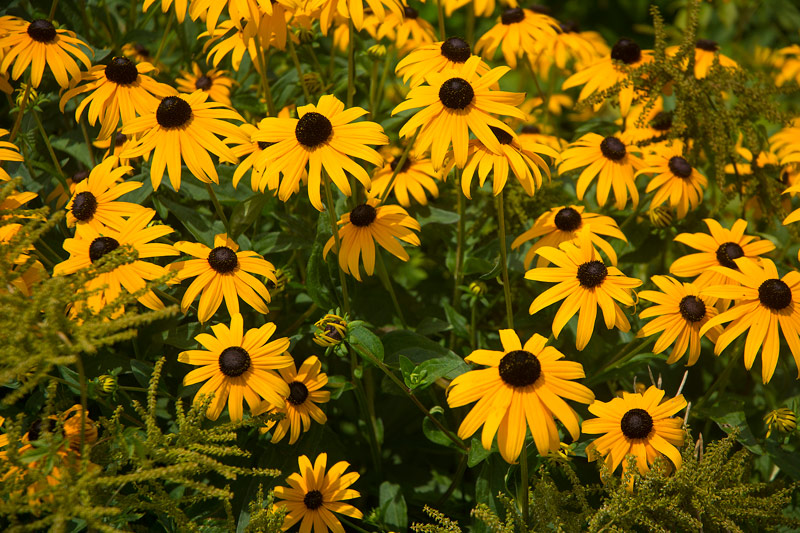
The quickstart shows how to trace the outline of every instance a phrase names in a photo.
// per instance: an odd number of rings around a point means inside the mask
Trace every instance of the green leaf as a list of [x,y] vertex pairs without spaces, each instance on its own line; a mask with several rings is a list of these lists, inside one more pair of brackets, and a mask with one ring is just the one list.
[[404,530],[407,528],[407,506],[400,485],[385,481],[380,485],[379,492],[379,514],[383,523],[391,529]]
[[[423,419],[423,432],[428,439],[433,443],[463,451],[440,429],[426,416]],[[431,415],[443,414],[445,410],[440,406],[435,406],[430,409]]]
[[384,356],[384,348],[379,338],[369,330],[361,325],[358,325],[350,329],[348,337],[348,343],[354,350],[366,360],[371,362],[372,358],[383,362]]
[[131,359],[131,369],[137,381],[141,386],[146,388],[148,387],[153,370],[153,366],[135,359]]
[[471,441],[468,457],[468,462],[467,460],[468,467],[472,468],[480,463],[490,456],[493,450],[486,450],[483,446],[480,439],[474,436]]
[[469,334],[467,328],[467,319],[457,311],[448,303],[442,304],[448,321],[458,336],[464,338],[468,338]]
[[258,193],[243,202],[237,204],[230,218],[229,225],[231,238],[235,240],[238,236],[249,228],[255,221],[262,211],[269,199],[267,195]]
[[416,217],[421,226],[431,223],[435,223],[449,225],[457,223],[459,219],[459,215],[457,213],[440,209],[429,205],[428,213],[427,214],[420,210],[420,214]]
[[739,431],[737,440],[750,451],[758,455],[762,455],[764,453],[762,448],[758,443],[747,422],[745,414],[742,410],[733,411],[730,407],[721,406],[707,410],[707,412],[711,419],[715,421],[722,430],[729,434],[737,427]]
[[309,295],[313,302],[323,309],[329,309],[335,307],[332,284],[327,265],[322,256],[325,239],[330,235],[329,230],[326,231],[327,226],[324,212],[319,214],[317,225],[317,232],[315,241],[307,264],[306,287]]

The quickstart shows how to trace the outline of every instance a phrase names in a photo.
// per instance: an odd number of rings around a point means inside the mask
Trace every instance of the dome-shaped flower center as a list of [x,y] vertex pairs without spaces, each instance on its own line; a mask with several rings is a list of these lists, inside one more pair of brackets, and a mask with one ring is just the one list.
[[578,211],[571,207],[564,207],[555,214],[554,223],[559,230],[567,232],[575,231],[581,227],[582,221],[582,216]]
[[320,145],[329,140],[333,132],[332,124],[328,118],[321,114],[316,112],[308,112],[298,120],[295,131],[296,138],[299,143],[309,148],[313,148]]
[[327,324],[324,330],[324,335],[332,340],[339,342],[343,340],[342,334],[338,328],[331,324]]
[[136,65],[126,57],[123,56],[113,57],[104,70],[105,77],[109,80],[119,85],[129,85],[134,83],[137,79],[139,74]]
[[97,210],[98,204],[94,195],[89,190],[76,195],[73,201],[72,209],[72,213],[75,217],[77,219],[81,221],[87,221],[91,219]]
[[577,274],[577,278],[582,286],[588,288],[593,288],[603,283],[607,276],[608,271],[604,263],[598,260],[593,260],[582,264],[578,267]]
[[247,351],[238,346],[233,346],[227,348],[221,352],[218,362],[220,370],[226,377],[237,377],[242,375],[251,366],[251,360]]
[[706,39],[698,39],[696,42],[696,48],[701,49],[707,51],[714,52],[719,49],[718,43],[712,40]]
[[697,322],[703,319],[706,314],[706,304],[700,299],[693,295],[688,295],[683,297],[679,304],[679,309],[680,313],[684,319],[690,322]]
[[186,124],[191,120],[193,115],[191,106],[184,100],[176,96],[169,96],[163,98],[156,111],[156,118],[158,123],[161,127],[169,129],[181,127]]
[[41,436],[45,429],[51,433],[55,430],[56,426],[56,420],[48,419],[44,425],[42,419],[38,419],[33,421],[27,430],[28,438],[30,442],[38,440]]
[[287,401],[294,405],[301,405],[305,402],[309,395],[308,389],[304,383],[296,381],[289,384],[290,393],[287,399]]
[[496,127],[490,126],[489,128],[494,134],[500,144],[506,145],[512,142],[513,138],[511,134],[504,130]]
[[208,256],[207,261],[212,269],[221,274],[225,274],[233,271],[238,266],[238,259],[236,253],[230,248],[226,246],[219,246],[211,250]]
[[651,127],[656,130],[661,132],[665,132],[670,130],[672,126],[672,114],[673,113],[669,112],[662,111],[657,113],[650,123]]
[[524,11],[518,7],[505,10],[501,16],[501,22],[505,25],[509,25],[521,22],[525,17]]
[[651,415],[645,410],[639,408],[635,408],[627,411],[623,416],[620,423],[621,430],[624,435],[631,439],[640,439],[645,438],[649,435],[653,428],[653,420]]
[[207,91],[211,88],[213,82],[211,78],[205,75],[201,75],[203,76],[198,77],[195,83],[195,87],[200,90]]
[[350,213],[350,222],[357,227],[367,227],[375,221],[377,214],[376,208],[367,204],[360,204],[353,209]]
[[121,132],[117,132],[114,141],[115,146],[122,146],[127,140],[127,136]]
[[668,166],[671,172],[676,176],[684,179],[690,177],[692,173],[693,169],[691,165],[682,157],[678,156],[674,156],[669,159]]
[[86,170],[81,170],[72,175],[71,179],[73,184],[76,184],[81,182],[85,180],[89,176],[89,172]]
[[135,52],[141,56],[145,57],[149,57],[150,56],[150,52],[148,48],[147,48],[143,45],[139,43],[135,43],[133,46]]
[[471,85],[464,78],[455,77],[444,82],[440,88],[439,93],[439,98],[444,106],[451,109],[464,109],[474,100],[474,91]]
[[613,47],[611,53],[611,58],[622,62],[629,65],[639,62],[641,58],[641,49],[637,43],[627,38],[620,38]]
[[777,279],[768,279],[759,286],[758,293],[760,302],[766,307],[775,311],[779,311],[789,306],[792,302],[792,292],[790,288],[784,281]]
[[562,33],[577,33],[580,31],[578,23],[575,21],[568,21],[564,22],[560,22],[559,27]]
[[38,42],[46,43],[50,43],[56,38],[57,34],[56,30],[51,22],[43,19],[37,19],[30,23],[27,29],[27,32],[30,38]]
[[614,161],[618,161],[622,159],[626,156],[626,147],[620,140],[612,136],[604,138],[600,145],[601,153],[608,159]]
[[404,17],[408,19],[414,19],[418,18],[418,14],[417,10],[411,7],[405,6],[404,9]]
[[504,382],[513,387],[525,387],[534,383],[538,380],[541,375],[541,365],[537,357],[533,354],[524,350],[517,350],[506,353],[501,360],[499,366],[499,375]]
[[537,125],[529,124],[528,125],[524,125],[521,130],[521,133],[526,134],[537,134],[542,133],[540,129]]
[[727,242],[720,245],[716,252],[716,257],[720,265],[725,266],[725,267],[738,270],[738,267],[734,261],[736,259],[744,256],[744,252],[742,248],[739,244],[732,242]]
[[465,63],[471,55],[471,49],[469,43],[458,37],[450,37],[442,43],[440,50],[443,56],[450,61],[457,63]]
[[94,262],[100,259],[107,254],[115,250],[119,247],[119,243],[116,239],[109,237],[104,236],[93,239],[89,247],[89,257],[91,262]]
[[[399,172],[406,172],[411,164],[411,158],[407,157],[402,166]],[[396,157],[391,161],[390,165],[391,171],[395,171],[400,161],[401,157]]]
[[303,501],[304,505],[310,510],[315,510],[322,506],[323,502],[323,497],[321,492],[317,490],[313,490],[305,494]]

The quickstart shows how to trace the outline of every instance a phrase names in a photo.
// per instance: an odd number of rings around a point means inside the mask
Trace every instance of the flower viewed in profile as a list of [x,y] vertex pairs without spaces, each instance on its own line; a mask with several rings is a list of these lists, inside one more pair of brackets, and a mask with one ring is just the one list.
[[[173,232],[173,229],[165,225],[149,225],[155,214],[153,209],[143,209],[130,217],[117,229],[107,227],[102,229],[102,233],[89,224],[79,226],[75,237],[64,240],[63,247],[70,254],[70,258],[54,266],[53,275],[67,275],[88,267],[121,246],[131,246],[138,254],[138,258],[130,263],[120,265],[108,272],[102,273],[88,282],[85,288],[87,292],[93,292],[87,298],[87,306],[95,313],[120,296],[123,288],[129,293],[135,293],[145,288],[146,282],[167,276],[168,271],[164,267],[142,260],[151,258],[178,255],[178,251],[169,244],[154,242],[150,242]],[[151,289],[136,299],[143,305],[153,310],[163,309],[164,305]]]
[[649,336],[661,333],[653,349],[653,353],[661,353],[674,343],[673,348],[667,360],[668,365],[677,362],[689,350],[687,366],[694,365],[700,356],[700,341],[704,335],[715,343],[723,328],[717,326],[710,329],[703,335],[700,334],[701,327],[718,314],[717,308],[713,307],[714,299],[700,294],[699,288],[690,283],[682,283],[668,276],[655,275],[650,278],[660,291],[645,290],[638,293],[639,298],[650,301],[656,304],[640,312],[640,319],[655,318],[641,328],[639,336]]
[[153,155],[150,172],[153,189],[159,189],[165,169],[174,189],[179,191],[181,179],[181,162],[185,163],[190,172],[201,181],[208,183],[219,183],[216,166],[209,155],[209,151],[227,161],[236,162],[237,158],[226,144],[216,136],[234,136],[238,134],[238,126],[227,120],[244,121],[239,113],[216,102],[207,102],[208,95],[200,89],[191,94],[164,97],[156,108],[146,115],[133,120],[122,129],[125,135],[140,135],[135,145],[122,153],[119,157],[128,158]]
[[[388,11],[402,18],[403,6],[399,0],[309,0],[309,8],[313,11],[319,10],[320,30],[326,36],[336,14],[350,19],[356,30],[361,31],[364,27],[365,20],[369,17],[370,13],[376,17],[378,21],[384,21]],[[364,9],[364,1],[368,4],[368,9]]]
[[275,498],[279,500],[275,505],[285,507],[287,511],[282,530],[287,530],[300,521],[300,531],[310,533],[313,527],[314,533],[327,533],[329,529],[337,533],[344,532],[341,523],[333,514],[336,513],[360,520],[364,516],[359,510],[343,501],[360,497],[360,493],[349,488],[360,476],[357,472],[344,473],[351,464],[344,461],[337,462],[326,473],[327,453],[321,453],[317,457],[313,466],[307,456],[303,455],[298,458],[299,472],[292,473],[286,480],[290,487],[277,486],[274,490]]
[[[587,456],[592,460],[602,456],[608,469],[613,473],[622,463],[624,479],[628,468],[627,456],[633,454],[640,474],[646,473],[657,457],[666,456],[679,469],[682,464],[682,458],[678,448],[684,445],[683,419],[672,416],[686,407],[687,403],[682,395],[662,401],[665,391],[651,385],[643,394],[623,392],[623,398],[614,398],[608,402],[596,401],[589,406],[589,411],[597,417],[583,421],[582,430],[586,434],[602,434],[586,447]],[[631,477],[628,487],[632,488],[633,482]]]
[[[317,105],[309,104],[298,108],[299,119],[270,117],[261,121],[258,132],[252,135],[252,141],[270,143],[260,155],[273,170],[283,174],[277,196],[283,201],[287,200],[297,188],[304,171],[308,167],[308,192],[311,203],[319,212],[324,210],[320,190],[323,178],[323,169],[332,182],[347,196],[351,196],[351,189],[345,171],[351,174],[368,190],[370,185],[370,177],[366,170],[352,158],[359,158],[379,167],[384,162],[379,153],[366,145],[388,145],[388,138],[379,124],[367,121],[351,123],[356,119],[368,113],[365,109],[356,107],[345,110],[342,102],[332,95],[321,96]],[[260,161],[257,157],[254,166]]]
[[641,159],[631,153],[640,151],[637,147],[616,136],[603,137],[594,133],[587,133],[571,144],[561,155],[561,161],[558,173],[563,174],[569,171],[585,167],[578,178],[576,188],[578,200],[582,200],[591,182],[597,177],[596,193],[598,206],[606,205],[610,191],[614,193],[615,207],[620,210],[624,208],[630,195],[633,205],[638,205],[639,195],[635,182],[635,171],[642,168],[644,164]]
[[553,64],[560,70],[565,70],[570,60],[574,60],[576,66],[585,66],[600,58],[598,51],[593,42],[587,39],[581,31],[577,23],[573,21],[558,22],[558,27],[556,35],[537,43],[537,50],[528,52],[532,64],[536,67],[538,72],[546,79],[549,74],[549,70]]
[[417,10],[409,6],[403,6],[403,13],[390,12],[377,28],[377,40],[386,38],[393,42],[401,53],[413,50],[421,46],[434,43],[436,32],[431,24],[419,16]]
[[[395,71],[398,76],[402,76],[403,83],[409,83],[411,88],[421,85],[428,74],[457,69],[465,63],[472,55],[470,45],[464,40],[458,37],[451,37],[443,41],[420,46],[401,59],[397,64]],[[483,61],[479,61],[476,71],[478,75],[482,75],[490,70],[488,65]]]
[[175,244],[176,249],[195,258],[172,264],[169,268],[177,271],[176,280],[181,281],[195,277],[181,299],[181,311],[185,313],[199,294],[198,319],[203,324],[212,317],[224,300],[230,316],[239,313],[239,297],[260,313],[268,313],[267,303],[271,300],[269,292],[262,281],[251,274],[258,274],[277,284],[274,266],[254,251],[238,251],[239,246],[224,233],[215,236],[213,249],[203,244],[180,241]]
[[711,269],[734,280],[737,285],[717,285],[705,287],[701,294],[716,298],[723,298],[736,301],[733,307],[711,319],[700,330],[701,335],[718,325],[730,322],[719,336],[715,345],[715,352],[718,356],[734,340],[747,330],[747,338],[744,348],[745,367],[750,370],[760,350],[762,357],[762,379],[765,384],[770,381],[776,368],[780,349],[779,327],[796,363],[800,376],[800,273],[792,271],[780,278],[774,263],[768,259],[762,259],[759,265],[746,258],[735,259],[736,269],[717,266]]
[[88,45],[76,37],[74,32],[62,29],[56,29],[52,22],[44,19],[37,19],[29,23],[17,17],[7,16],[0,18],[0,50],[4,50],[0,64],[0,73],[5,74],[12,65],[11,76],[16,81],[30,65],[31,69],[31,83],[34,88],[40,86],[45,66],[49,68],[60,87],[66,88],[75,80],[80,79],[81,75],[79,66],[73,56],[83,63],[87,69],[91,67],[91,60],[82,49],[91,50]]
[[117,201],[119,197],[142,186],[141,182],[131,181],[118,183],[126,173],[133,169],[128,166],[120,166],[115,169],[118,159],[114,156],[105,159],[90,172],[88,178],[76,184],[73,195],[66,207],[68,212],[66,219],[68,226],[88,224],[92,226],[96,231],[101,232],[107,226],[118,230],[123,225],[125,217],[130,217],[146,208],[134,203]]
[[228,107],[232,106],[230,95],[231,89],[235,81],[229,76],[227,71],[215,69],[211,69],[206,71],[201,70],[197,62],[192,62],[192,72],[181,71],[181,76],[176,81],[177,89],[183,93],[190,94],[197,90],[201,90],[206,93],[212,101],[220,103]]
[[328,348],[339,344],[344,340],[347,335],[348,328],[348,324],[346,319],[335,314],[327,314],[315,323],[315,328],[313,341],[318,345]]
[[271,442],[279,442],[289,433],[289,444],[294,444],[302,432],[307,432],[311,426],[311,419],[320,424],[325,424],[327,420],[326,414],[316,405],[330,401],[330,392],[321,390],[328,382],[328,377],[321,369],[321,363],[316,356],[311,356],[305,360],[298,371],[293,361],[290,366],[279,369],[280,375],[288,385],[289,391],[284,408],[275,407],[265,401],[259,408],[253,410],[253,416],[265,413],[270,414],[281,414],[285,417],[278,421],[269,421],[265,427],[260,428],[261,434],[273,430]]
[[537,43],[548,41],[556,36],[558,25],[556,20],[547,15],[519,7],[511,7],[503,11],[495,26],[478,39],[475,45],[475,50],[485,58],[490,59],[494,57],[496,51],[500,46],[506,64],[513,69],[517,67],[517,58],[530,51],[537,49]]
[[554,318],[552,324],[553,333],[556,339],[565,325],[575,313],[579,313],[576,343],[577,350],[584,350],[593,333],[598,305],[602,311],[605,324],[608,329],[616,327],[625,332],[630,331],[630,323],[615,300],[627,306],[635,305],[631,294],[632,290],[643,283],[638,279],[627,277],[616,267],[605,265],[594,248],[588,231],[581,231],[576,242],[562,242],[558,248],[548,247],[539,248],[536,253],[544,257],[555,266],[531,269],[524,274],[527,280],[558,283],[537,296],[530,306],[529,313],[533,314],[554,303],[564,300]]
[[[564,242],[576,242],[580,231],[585,230],[589,234],[592,244],[598,247],[608,258],[612,265],[617,265],[617,255],[613,248],[602,236],[613,237],[627,242],[626,238],[617,225],[613,218],[598,214],[585,212],[583,206],[572,205],[566,206],[554,207],[537,218],[532,228],[523,233],[512,242],[511,248],[516,249],[524,243],[533,239],[540,238],[526,253],[524,260],[524,267],[529,269],[538,249],[548,246],[557,247]],[[545,257],[540,255],[537,260],[536,267],[548,266],[549,262]]]
[[236,422],[243,418],[243,399],[253,411],[265,400],[278,407],[284,407],[286,397],[290,394],[289,386],[277,374],[275,370],[289,367],[292,363],[292,357],[285,353],[289,346],[289,341],[286,337],[270,340],[276,330],[275,324],[270,322],[260,327],[244,331],[242,315],[234,312],[231,317],[230,328],[221,323],[211,327],[213,334],[203,333],[194,337],[206,350],[190,350],[179,353],[178,361],[200,367],[187,374],[183,381],[184,387],[205,381],[195,396],[194,403],[203,402],[203,396],[214,394],[206,414],[209,419],[217,420],[227,402],[230,419]]
[[[719,52],[719,46],[717,42],[707,39],[698,39],[695,44],[694,72],[697,79],[702,79],[706,77],[716,61],[718,61],[720,67],[727,68],[738,68],[738,64],[735,61]],[[675,56],[678,52],[680,47],[675,46],[666,48],[666,53],[668,57]],[[684,63],[684,69],[688,63],[688,58]]]
[[130,124],[136,117],[148,114],[157,106],[161,98],[177,94],[177,91],[168,85],[156,81],[146,74],[156,70],[150,63],[135,63],[125,56],[112,57],[108,65],[95,65],[81,75],[81,85],[71,88],[62,95],[59,106],[63,114],[66,102],[79,95],[91,92],[76,108],[75,117],[77,122],[88,106],[88,120],[92,126],[99,120],[101,124],[101,129],[98,135],[100,139],[110,138],[119,125],[121,119],[123,126]]
[[695,209],[702,201],[704,189],[708,183],[706,177],[699,173],[684,157],[682,147],[676,144],[670,147],[657,148],[643,157],[643,167],[635,174],[656,174],[649,182],[646,189],[647,193],[655,191],[651,204],[652,209],[668,202],[671,207],[677,210],[678,219],[684,218],[690,209]]
[[[408,261],[409,257],[399,241],[403,241],[415,246],[420,246],[420,240],[415,231],[420,231],[421,225],[401,207],[392,205],[379,205],[378,199],[372,198],[365,203],[358,205],[349,213],[345,213],[338,222],[341,250],[334,250],[338,256],[340,268],[361,281],[359,263],[362,257],[365,272],[370,276],[374,273],[376,243],[403,261]],[[334,247],[336,238],[330,237],[323,250],[323,259]]]
[[489,367],[469,371],[453,379],[447,391],[448,404],[452,409],[477,401],[460,426],[458,432],[460,438],[469,438],[483,425],[481,439],[484,449],[490,450],[496,433],[500,454],[509,463],[515,463],[523,449],[526,433],[529,428],[539,454],[543,456],[559,449],[560,438],[554,419],[558,418],[574,440],[580,435],[580,425],[577,413],[564,400],[570,400],[588,404],[594,400],[594,395],[590,389],[573,381],[585,377],[582,365],[577,362],[560,360],[565,356],[552,346],[546,346],[546,338],[535,333],[523,346],[515,331],[508,329],[499,331],[503,351],[479,349],[472,352],[465,361]]
[[775,429],[783,433],[789,433],[794,432],[797,426],[797,417],[792,409],[785,407],[781,407],[771,411],[764,416],[763,419],[768,429],[765,438],[769,438],[772,433]]
[[414,108],[424,108],[413,115],[400,130],[399,136],[409,138],[420,128],[414,148],[420,152],[430,149],[432,163],[435,169],[442,168],[448,149],[452,143],[455,165],[462,169],[466,164],[469,148],[469,134],[470,130],[491,152],[498,154],[502,152],[501,144],[489,127],[493,126],[513,136],[513,131],[504,123],[493,116],[499,114],[525,119],[525,115],[514,106],[524,101],[524,94],[493,90],[492,88],[504,74],[511,70],[507,67],[496,67],[482,76],[477,71],[482,59],[473,55],[459,68],[426,75],[427,84],[412,88],[405,100],[392,111],[392,115]]
[[401,168],[395,175],[401,156],[399,149],[395,156],[373,175],[369,192],[369,197],[386,198],[386,188],[391,184],[391,191],[399,203],[406,208],[411,205],[411,198],[421,205],[427,205],[428,201],[426,191],[435,198],[439,196],[439,190],[436,182],[439,178],[439,173],[435,171],[429,158],[417,155],[413,150],[408,155]]

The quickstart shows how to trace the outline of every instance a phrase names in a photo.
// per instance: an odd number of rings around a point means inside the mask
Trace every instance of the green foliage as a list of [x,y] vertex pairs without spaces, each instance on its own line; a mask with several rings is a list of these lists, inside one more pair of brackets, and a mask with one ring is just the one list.
[[263,488],[260,484],[258,491],[254,500],[249,503],[249,521],[244,530],[244,533],[276,533],[280,531],[283,523],[286,512],[285,508],[281,506],[275,507],[273,504],[273,494],[271,491],[264,497]]

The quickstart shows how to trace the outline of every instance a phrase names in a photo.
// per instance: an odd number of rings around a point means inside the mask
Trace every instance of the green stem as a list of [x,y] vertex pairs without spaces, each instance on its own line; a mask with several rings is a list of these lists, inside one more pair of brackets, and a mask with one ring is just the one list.
[[615,365],[619,366],[640,353],[642,349],[655,340],[656,336],[651,336],[644,339],[639,343],[635,345],[633,344],[636,338],[633,339],[609,361],[594,374],[597,374]]
[[53,162],[65,191],[69,194],[69,188],[66,177],[51,144],[49,138],[39,117],[35,109],[32,113],[38,129],[44,141],[49,154]]
[[[323,173],[322,178],[326,196],[327,209],[329,217],[329,221],[335,242],[335,246],[337,255],[337,266],[338,264],[338,258],[341,248],[341,243],[338,229],[334,203],[330,185],[330,179],[327,175]],[[346,275],[339,265],[339,271],[340,283],[342,287],[342,306],[346,315],[350,316],[350,306]]]
[[291,38],[287,38],[289,51],[291,58],[297,72],[298,77],[298,81],[301,87],[306,103],[312,103],[312,98],[306,86],[301,65],[298,58],[295,48],[294,44]]
[[20,107],[9,137],[9,142],[13,143],[19,131],[24,113],[27,106],[29,96],[31,88],[31,84],[30,75],[26,76],[26,87],[20,105]]
[[528,483],[529,478],[528,471],[527,452],[524,445],[522,451],[520,458],[521,482],[520,490],[518,492],[518,497],[521,501],[523,525],[523,531],[527,531],[529,519]]
[[400,157],[387,186],[378,198],[380,203],[382,204],[392,189],[397,176],[402,169],[409,156],[410,152],[414,145],[420,131],[419,127],[406,145],[403,152]]
[[508,328],[513,329],[514,327],[513,318],[512,299],[510,291],[510,287],[507,260],[507,252],[505,228],[504,203],[504,194],[502,189],[497,197],[498,225],[498,235],[500,243],[501,262],[503,281],[503,285]]
[[86,456],[84,448],[85,444],[85,439],[86,417],[88,406],[88,397],[86,376],[84,366],[80,355],[76,353],[76,365],[78,370],[81,404],[81,430],[80,434],[79,447],[82,457]]
[[338,515],[338,517],[344,524],[348,526],[348,528],[357,533],[370,533],[370,532],[358,526],[350,520],[346,519],[343,515]]
[[377,109],[377,104],[376,100],[377,96],[378,80],[378,70],[379,66],[377,61],[373,61],[371,67],[369,94],[369,110],[370,108],[369,116],[370,120],[375,120]]
[[54,0],[51,6],[51,8],[48,16],[48,20],[52,21],[55,16],[56,9],[59,2],[59,0]]
[[439,37],[442,42],[447,38],[445,34],[444,13],[444,8],[443,4],[444,0],[437,0],[438,29]]
[[[460,288],[462,281],[462,270],[464,255],[465,219],[465,204],[464,197],[460,191],[457,191],[457,212],[459,217],[457,227],[457,241],[455,265],[453,294],[452,301],[453,308],[458,308]],[[459,187],[460,170],[456,167],[455,185]]]
[[435,509],[448,500],[454,491],[460,484],[468,462],[468,454],[463,454],[456,471],[448,488],[444,494],[438,498],[434,505]]
[[376,471],[379,476],[382,469],[381,454],[377,436],[377,427],[374,416],[370,411],[369,404],[361,380],[357,378],[355,370],[357,366],[356,354],[348,347],[351,359],[351,378],[354,390],[361,415],[367,422],[369,426],[368,434],[368,438],[373,461]]
[[712,394],[719,389],[721,393],[728,381],[734,366],[742,358],[743,350],[740,350],[741,346],[741,341],[739,341],[736,346],[733,352],[739,355],[731,356],[723,371],[707,390],[703,396],[698,400],[694,406],[695,411],[706,403],[710,399]]
[[348,19],[349,29],[348,56],[348,82],[346,100],[346,107],[349,108],[353,106],[353,103],[355,91],[355,36],[356,32],[351,18]]
[[470,2],[467,6],[467,19],[466,38],[467,42],[471,47],[473,44],[474,35],[475,17],[475,12],[474,3]]
[[396,312],[404,329],[408,329],[408,327],[402,310],[397,299],[395,292],[383,260],[381,251],[377,249],[376,254],[377,266],[378,274],[386,289],[389,293]]
[[[95,166],[96,164],[96,160],[93,151],[92,144],[90,140],[84,118],[82,116],[80,120],[80,125],[89,156],[92,165]],[[114,146],[114,138],[111,138],[110,148]]]
[[373,115],[371,116],[379,116],[382,105],[384,92],[386,85],[386,80],[392,63],[391,60],[392,55],[391,50],[387,49],[386,55],[384,59],[384,63],[377,91],[374,110],[372,111]]
[[268,114],[273,117],[277,116],[276,110],[269,83],[267,73],[271,51],[268,47],[266,53],[261,45],[260,39],[258,39],[258,56],[262,93],[267,105]]
[[470,346],[473,351],[477,349],[477,309],[478,297],[472,299],[471,309],[470,330]]
[[174,17],[168,15],[167,25],[162,36],[161,40],[152,64],[157,66],[159,64],[159,60],[162,54],[166,44],[167,36],[170,34],[173,23]]
[[228,220],[224,213],[223,209],[210,183],[205,183],[205,185],[218,217],[221,219],[226,230],[228,237],[232,238],[230,234],[230,229]]

